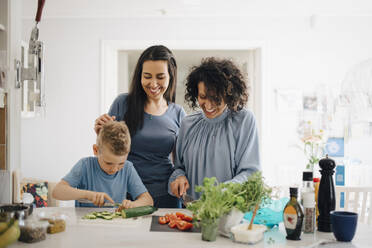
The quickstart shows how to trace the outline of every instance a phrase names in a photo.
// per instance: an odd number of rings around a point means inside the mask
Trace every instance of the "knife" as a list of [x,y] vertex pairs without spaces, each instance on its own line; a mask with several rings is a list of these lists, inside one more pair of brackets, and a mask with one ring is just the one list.
[[[121,203],[115,203],[105,202],[103,205],[103,206],[108,207],[117,207],[121,206]],[[81,203],[93,204],[93,202],[89,201],[91,200],[85,199],[78,199],[77,201]]]
[[187,204],[192,203],[194,200],[192,196],[191,196],[186,193],[185,192],[182,196],[182,199],[185,206],[187,206]]

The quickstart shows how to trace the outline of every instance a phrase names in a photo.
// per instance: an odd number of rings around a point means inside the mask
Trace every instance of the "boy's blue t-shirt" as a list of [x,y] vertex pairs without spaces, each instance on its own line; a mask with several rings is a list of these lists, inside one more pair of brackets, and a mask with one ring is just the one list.
[[[62,179],[67,182],[68,182],[71,187],[98,192],[106,192],[116,203],[120,203],[126,198],[127,192],[135,199],[147,190],[130,161],[126,161],[123,168],[113,175],[110,175],[104,172],[99,165],[97,157],[87,157],[79,160],[67,175]],[[75,207],[97,207],[92,204],[81,203],[75,200]]]

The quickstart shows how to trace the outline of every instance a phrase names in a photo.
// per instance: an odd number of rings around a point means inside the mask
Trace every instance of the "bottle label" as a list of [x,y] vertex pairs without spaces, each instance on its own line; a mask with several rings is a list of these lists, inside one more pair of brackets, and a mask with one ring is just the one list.
[[297,213],[294,207],[292,206],[288,206],[284,211],[284,224],[287,229],[295,229],[297,224]]

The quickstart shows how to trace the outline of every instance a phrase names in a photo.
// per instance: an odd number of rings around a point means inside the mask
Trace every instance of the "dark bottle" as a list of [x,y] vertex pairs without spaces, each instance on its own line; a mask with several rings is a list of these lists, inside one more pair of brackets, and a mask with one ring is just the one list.
[[318,231],[327,232],[332,232],[331,222],[330,217],[330,212],[335,210],[335,191],[333,179],[334,169],[336,165],[334,160],[328,158],[328,155],[326,155],[326,158],[324,158],[319,161],[319,165],[322,170],[320,170],[321,174],[321,178],[319,186],[318,199],[318,203],[319,214],[317,224],[318,222]]
[[290,188],[290,200],[286,205],[284,209],[283,216],[284,223],[287,235],[286,239],[293,240],[300,240],[304,215],[301,207],[297,200],[298,192],[298,188]]

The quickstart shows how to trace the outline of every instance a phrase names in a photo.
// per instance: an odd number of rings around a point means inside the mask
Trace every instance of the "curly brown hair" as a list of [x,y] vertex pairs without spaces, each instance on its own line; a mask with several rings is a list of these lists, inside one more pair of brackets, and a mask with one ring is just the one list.
[[121,156],[128,154],[130,150],[131,143],[131,139],[127,125],[123,121],[119,122],[115,121],[110,121],[104,124],[97,137],[97,143],[98,147],[106,146],[112,153],[116,155]]
[[188,102],[189,106],[194,109],[198,106],[197,102],[198,96],[198,85],[200,82],[204,82],[207,92],[207,98],[218,105],[224,100],[230,110],[234,112],[241,110],[246,105],[249,96],[246,82],[243,75],[238,67],[231,61],[227,59],[218,59],[214,57],[203,58],[201,65],[193,67],[191,72],[186,79],[186,88],[185,101]]

